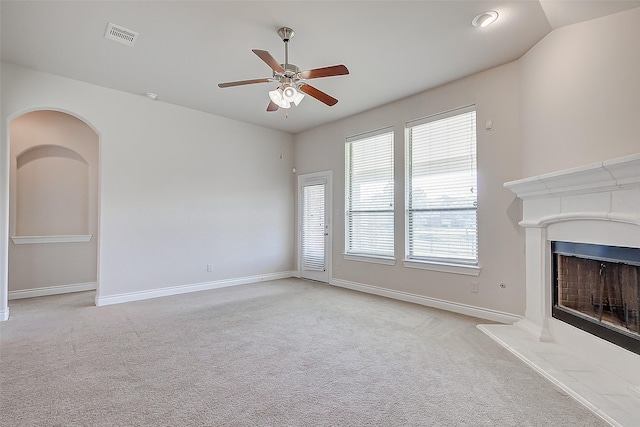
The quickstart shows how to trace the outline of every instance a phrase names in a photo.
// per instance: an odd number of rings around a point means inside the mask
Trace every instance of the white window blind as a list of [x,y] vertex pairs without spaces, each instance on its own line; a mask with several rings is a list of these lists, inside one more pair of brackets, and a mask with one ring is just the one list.
[[345,213],[346,243],[345,253],[355,255],[394,257],[394,182],[393,159],[393,127],[380,130],[349,138],[346,142],[346,190]]
[[474,265],[478,265],[477,212],[477,165],[476,142],[476,119],[475,106],[465,108],[407,123],[406,128],[406,239],[408,259]]
[[303,190],[302,235],[302,266],[303,270],[321,271],[325,270],[325,183],[312,185],[304,186]]

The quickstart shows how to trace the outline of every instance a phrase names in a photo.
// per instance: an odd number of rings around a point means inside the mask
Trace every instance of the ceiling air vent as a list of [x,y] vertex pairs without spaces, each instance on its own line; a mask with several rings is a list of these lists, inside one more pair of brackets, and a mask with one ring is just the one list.
[[105,38],[133,47],[138,37],[139,33],[111,23],[109,23],[105,34]]

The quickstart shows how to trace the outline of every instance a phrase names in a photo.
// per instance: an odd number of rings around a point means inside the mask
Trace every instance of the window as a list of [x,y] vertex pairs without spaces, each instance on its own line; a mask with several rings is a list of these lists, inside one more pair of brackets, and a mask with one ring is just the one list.
[[406,132],[406,255],[408,260],[435,262],[476,266],[478,262],[477,225],[477,183],[476,118],[475,107],[471,106],[407,123]]
[[346,162],[345,221],[345,254],[390,258],[394,257],[394,180],[393,157],[393,128],[388,128],[348,138],[347,137],[345,158]]

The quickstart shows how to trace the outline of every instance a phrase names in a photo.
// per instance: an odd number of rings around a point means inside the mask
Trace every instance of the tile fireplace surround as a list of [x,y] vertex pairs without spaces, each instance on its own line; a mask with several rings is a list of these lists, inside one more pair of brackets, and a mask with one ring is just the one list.
[[551,241],[558,241],[598,244],[612,246],[640,247],[640,153],[624,157],[576,168],[505,183],[504,186],[514,192],[523,202],[523,218],[520,224],[526,230],[526,304],[525,317],[513,325],[479,325],[480,329],[613,426],[640,426],[640,356],[569,325],[552,317],[552,272]]

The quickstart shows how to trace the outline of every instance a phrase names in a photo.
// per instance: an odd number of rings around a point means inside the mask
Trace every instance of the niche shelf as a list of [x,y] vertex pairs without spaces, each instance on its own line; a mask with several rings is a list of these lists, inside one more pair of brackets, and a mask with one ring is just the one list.
[[53,243],[78,243],[91,241],[92,235],[57,235],[53,236],[12,236],[11,238],[14,244],[30,244]]

